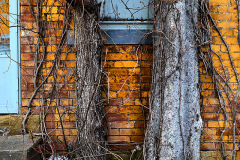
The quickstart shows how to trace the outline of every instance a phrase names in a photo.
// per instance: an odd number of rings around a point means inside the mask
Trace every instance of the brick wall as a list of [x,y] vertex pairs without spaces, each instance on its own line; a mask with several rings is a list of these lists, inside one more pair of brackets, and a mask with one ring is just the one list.
[[[107,120],[106,125],[106,133],[110,148],[115,150],[120,149],[131,149],[137,144],[141,145],[144,138],[144,128],[147,126],[143,123],[147,120],[148,110],[148,99],[151,79],[152,45],[105,45],[103,53],[102,61],[104,69],[104,86],[103,97]],[[74,140],[76,136],[75,121],[75,111],[76,103],[74,71],[75,67],[75,54],[72,50],[72,47],[65,44],[61,49],[60,59],[56,66],[56,73],[50,75],[47,80],[37,93],[31,105],[32,115],[39,114],[46,114],[46,129],[54,143],[59,143],[55,146],[57,150],[65,150],[65,141],[69,142]],[[46,51],[46,57],[42,65],[42,69],[38,72],[39,81],[35,87],[34,80],[36,76],[36,66],[40,64],[42,55],[44,48],[40,47],[40,56],[36,55],[37,48],[36,48],[39,38],[37,33],[38,25],[32,15],[28,1],[21,0],[21,21],[23,28],[21,31],[21,57],[22,101],[22,105],[21,110],[22,114],[26,114],[28,110],[27,106],[32,95],[39,84],[43,81],[50,71],[54,61],[58,48],[58,44],[60,40],[63,23],[63,12],[64,3],[59,2],[44,4],[43,11],[45,15],[44,23]],[[33,3],[34,14],[36,14],[36,4]],[[49,98],[52,93],[54,93],[51,103]],[[69,29],[73,29],[71,24]],[[60,123],[60,118],[64,122]]]
[[[200,64],[200,77],[202,84],[202,115],[204,122],[204,129],[202,133],[201,150],[207,151],[212,150],[221,151],[221,134],[223,134],[223,138],[224,142],[223,145],[226,150],[232,150],[233,146],[232,142],[233,142],[232,132],[233,122],[232,116],[234,96],[229,88],[229,87],[233,90],[233,93],[236,93],[237,86],[238,86],[236,77],[233,70],[230,59],[229,54],[231,55],[234,66],[235,65],[237,73],[239,77],[240,71],[240,47],[237,42],[238,30],[238,14],[236,2],[233,0],[210,0],[210,6],[211,14],[214,20],[229,48],[230,52],[228,54],[227,48],[223,41],[222,41],[219,33],[213,28],[212,33],[212,45],[211,45],[213,52],[211,53],[214,61],[213,65],[217,68],[216,69],[220,74],[217,79],[220,83],[220,87],[222,91],[225,89],[224,93],[223,91],[224,102],[226,105],[226,113],[227,119],[224,118],[225,114],[221,109],[219,101],[217,97],[217,93],[215,92],[216,86],[214,86],[211,77],[207,74],[202,62]],[[238,112],[237,117],[237,121],[236,138],[239,139],[239,120],[240,116],[238,108],[239,108],[239,104],[237,107]],[[226,81],[229,85],[228,88],[225,82],[219,77],[222,76]],[[236,149],[239,149],[236,144]],[[229,95],[229,100],[227,95]]]
[[[74,74],[75,68],[75,53],[70,46],[67,46],[65,41],[62,46],[58,46],[61,41],[62,37],[63,20],[65,11],[65,1],[56,1],[48,0],[46,5],[44,2],[38,5],[43,5],[41,18],[43,23],[36,23],[37,13],[37,5],[35,1],[21,0],[21,22],[22,26],[21,33],[21,66],[22,102],[21,113],[25,115],[28,111],[27,106],[34,92],[42,82],[46,79],[43,85],[40,87],[31,104],[31,115],[40,115],[40,119],[45,117],[46,125],[42,125],[42,129],[48,132],[50,137],[53,140],[50,144],[56,148],[56,150],[66,150],[63,134],[66,136],[65,138],[68,142],[73,140],[76,136],[75,123],[75,108],[76,104],[75,83],[75,78]],[[45,52],[45,57],[38,73],[36,75],[37,69],[40,63]],[[38,34],[39,28],[43,27],[43,31],[44,39]],[[69,25],[69,29],[73,29],[73,23]],[[51,71],[50,77],[46,78]],[[67,23],[71,22],[69,19]],[[59,122],[61,118],[62,123]]]
[[151,79],[152,57],[152,45],[105,45],[103,53],[103,65],[106,76],[104,78],[104,89],[103,96],[106,100],[104,104],[105,106],[107,118],[107,127],[106,134],[108,135],[108,139],[109,147],[114,150],[121,149],[131,149],[138,145],[142,145],[144,138],[144,129],[146,126],[144,122],[146,123],[148,116],[148,101]]
[[[8,28],[9,24],[9,0],[0,0],[0,13],[1,17],[0,28],[0,34],[1,36],[7,34],[9,34],[9,26]],[[0,42],[2,42],[1,40]]]
[[[109,147],[114,150],[121,149],[131,149],[137,144],[142,144],[144,137],[144,123],[147,119],[148,111],[148,101],[151,78],[152,49],[151,45],[142,46],[134,45],[105,45],[103,53],[104,81],[104,86],[103,97],[107,120],[106,127],[106,133],[108,137]],[[75,124],[75,112],[76,100],[74,78],[75,58],[75,54],[70,46],[64,45],[61,49],[60,59],[56,64],[56,72],[47,79],[46,83],[42,86],[32,102],[32,115],[41,113],[41,116],[46,116],[47,125],[43,127],[49,132],[52,139],[59,144],[57,149],[62,150],[66,149],[64,145],[63,131],[66,136],[66,141],[72,141],[76,135]],[[21,22],[23,27],[21,31],[21,70],[22,92],[22,105],[21,110],[22,114],[26,114],[28,110],[28,103],[37,86],[34,86],[36,67],[41,61],[41,57],[36,55],[36,47],[38,42],[37,25],[34,16],[31,15],[31,10],[27,0],[21,0]],[[200,76],[202,84],[202,115],[204,122],[204,129],[202,133],[201,150],[206,151],[220,150],[220,139],[221,129],[224,125],[223,116],[221,112],[217,114],[219,110],[219,104],[214,89],[211,78],[207,75],[202,63],[200,63]],[[240,48],[237,42],[238,28],[236,4],[234,0],[210,0],[211,8],[211,14],[220,30],[229,47],[237,72],[240,73]],[[43,18],[45,22],[45,30],[46,58],[43,63],[43,69],[39,71],[40,80],[37,84],[41,83],[50,71],[53,64],[61,37],[61,33],[63,24],[64,2],[60,1],[53,2],[49,0],[43,9],[44,14]],[[220,56],[223,61],[223,65],[227,73],[227,79],[232,88],[236,91],[237,86],[235,77],[231,68],[228,54],[226,48],[220,38],[219,34],[213,29],[212,38],[212,49]],[[232,127],[230,101],[228,104],[227,113],[229,117],[227,125],[227,129],[223,137],[226,141],[225,146],[227,150],[232,150]],[[221,74],[223,68],[220,64],[219,59],[213,54],[215,60],[214,65]],[[33,2],[33,9],[35,15],[38,7],[37,6]],[[51,101],[47,97],[54,93],[53,99]],[[43,53],[43,48],[39,47],[40,53]],[[64,121],[60,124],[60,117]],[[73,29],[73,25],[70,25],[70,29]]]
[[9,35],[10,31],[9,26],[8,28],[9,24],[9,0],[0,0],[0,13],[1,17],[0,28],[0,45],[2,44],[7,45],[5,44],[9,45],[9,38],[6,36]]

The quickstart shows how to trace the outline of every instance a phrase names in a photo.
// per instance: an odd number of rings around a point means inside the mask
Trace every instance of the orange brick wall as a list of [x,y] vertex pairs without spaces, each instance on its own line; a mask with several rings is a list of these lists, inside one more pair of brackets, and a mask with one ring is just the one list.
[[[106,131],[109,147],[114,150],[121,149],[131,149],[137,144],[141,145],[144,138],[145,121],[147,121],[148,109],[148,100],[151,80],[152,46],[150,45],[141,46],[137,45],[105,45],[103,52],[102,61],[104,69],[104,86],[103,97],[107,120],[106,125]],[[56,64],[56,71],[47,80],[36,95],[32,103],[32,115],[39,114],[46,117],[46,126],[43,127],[54,141],[53,146],[57,143],[61,145],[55,146],[57,150],[65,150],[63,131],[68,142],[74,140],[76,135],[75,124],[75,109],[76,103],[74,71],[75,69],[75,53],[70,46],[64,45],[61,49],[60,57]],[[37,24],[29,6],[28,0],[21,0],[21,23],[23,27],[21,31],[21,72],[22,94],[22,102],[21,113],[26,114],[28,110],[28,103],[36,87],[34,81],[36,69],[36,65],[40,63],[41,56],[36,56],[36,44],[38,43]],[[202,115],[204,122],[204,129],[202,133],[201,150],[213,150],[220,149],[220,145],[219,141],[221,132],[220,128],[223,124],[223,117],[222,113],[218,114],[219,104],[213,87],[211,78],[207,74],[202,64],[200,64],[200,76],[202,84]],[[46,59],[43,63],[43,69],[38,73],[39,81],[37,85],[44,79],[51,69],[61,38],[61,34],[63,23],[64,5],[64,1],[54,1],[48,0],[48,4],[44,4],[43,13],[44,11],[45,31]],[[210,0],[211,8],[211,13],[226,41],[229,46],[238,73],[240,73],[240,48],[237,42],[238,29],[237,12],[236,4],[234,0]],[[226,49],[218,34],[213,29],[212,38],[212,50],[219,54],[223,61],[224,67],[228,73],[227,78],[234,90],[236,90],[236,80],[233,76],[233,71],[229,66],[230,64]],[[225,143],[227,150],[231,150],[232,145],[231,118],[231,109],[229,105],[228,112],[229,118],[227,130],[224,134]],[[214,64],[221,73],[222,68],[217,57],[213,56],[215,60]],[[35,15],[38,7],[37,6],[33,2],[33,9]],[[53,93],[52,101],[48,98]],[[39,53],[43,53],[42,46]],[[73,29],[72,23],[69,29]],[[60,117],[64,123],[60,123]]]
[[[221,90],[226,89],[223,95],[226,105],[226,116],[227,114],[226,126],[225,124],[223,111],[220,108],[220,106],[211,77],[207,74],[202,62],[201,61],[200,68],[200,77],[202,84],[202,115],[204,122],[204,130],[202,131],[201,150],[214,150],[221,151],[221,134],[223,130],[224,149],[229,150],[233,149],[232,139],[233,141],[232,132],[233,123],[232,119],[233,103],[234,95],[230,91],[225,83],[221,80],[220,76],[217,76],[220,82],[220,86]],[[228,45],[230,50],[230,54],[232,57],[233,63],[235,66],[239,77],[240,73],[240,47],[237,42],[238,30],[238,19],[237,6],[235,0],[209,0],[210,6],[211,14],[224,39]],[[230,61],[229,54],[226,47],[220,37],[219,33],[213,29],[212,32],[212,45],[211,45],[213,52],[212,51],[213,64],[222,77],[226,80],[235,94],[238,85]],[[237,125],[236,134],[237,142],[239,139],[239,132],[240,123],[239,104],[237,107],[238,112],[237,117]],[[229,93],[230,99],[226,98]],[[219,63],[221,58],[223,64]],[[223,70],[227,71],[225,76]],[[236,144],[237,150],[239,149]],[[226,127],[226,130],[223,129]],[[217,53],[219,57],[216,55]]]
[[[35,1],[21,0],[21,22],[22,26],[21,33],[21,66],[22,102],[21,113],[25,115],[28,111],[27,107],[30,99],[36,89],[47,76],[53,65],[55,63],[55,66],[52,72],[45,82],[38,91],[31,104],[31,115],[39,114],[41,119],[45,117],[46,125],[42,125],[42,129],[47,132],[52,140],[50,144],[57,150],[66,150],[63,134],[64,133],[67,142],[74,140],[76,135],[75,124],[75,111],[76,105],[75,82],[75,53],[71,47],[64,42],[62,46],[58,47],[62,37],[63,18],[65,11],[65,1],[60,0],[56,1],[48,0],[46,5],[43,1],[42,15],[43,27],[43,33],[45,37],[43,43],[39,37],[38,30],[39,25],[36,21],[37,13],[37,5]],[[37,67],[41,62],[44,51],[44,45],[46,50],[45,57],[42,66],[37,75],[36,76]],[[73,24],[69,24],[69,29],[73,29]],[[38,43],[40,43],[39,52],[37,49]],[[58,50],[60,50],[60,54],[57,55]],[[64,122],[60,123],[60,118]],[[35,78],[37,79],[36,84],[35,83]],[[69,19],[67,23],[71,22]],[[32,4],[30,8],[29,4]],[[56,57],[57,60],[54,63]]]
[[5,44],[9,45],[9,38],[6,36],[9,35],[10,31],[10,30],[8,26],[9,26],[9,0],[0,0],[0,13],[1,17],[0,26],[0,44]]
[[9,0],[0,0],[0,13],[1,17],[0,28],[0,36],[7,34],[9,34],[9,26],[8,28],[9,24]]
[[[152,45],[145,46],[133,45],[105,45],[103,53],[103,64],[105,77],[104,78],[104,88],[103,95],[107,121],[106,126],[106,133],[110,148],[115,149],[131,149],[137,144],[142,144],[144,137],[144,129],[146,126],[143,122],[147,120],[148,110],[148,99],[151,79]],[[74,140],[76,135],[75,122],[75,109],[76,103],[74,71],[75,67],[75,53],[73,53],[70,46],[65,45],[62,49],[60,60],[60,66],[56,66],[57,70],[56,75],[51,75],[38,92],[33,101],[31,107],[32,111],[32,115],[46,113],[46,129],[54,143],[60,143],[60,145],[54,145],[57,150],[65,150],[64,140],[66,139],[67,143]],[[36,65],[40,63],[40,57],[36,57],[36,47],[38,34],[34,33],[37,29],[37,25],[34,18],[31,14],[27,1],[22,1],[21,6],[21,22],[24,28],[21,32],[21,49],[22,99],[22,105],[21,110],[22,114],[26,114],[28,110],[27,106],[31,97],[35,90],[34,81],[36,69]],[[56,2],[52,7],[52,3],[45,6],[44,11],[47,17],[52,14],[52,18],[45,19],[47,27],[45,28],[47,49],[46,59],[43,64],[43,68],[38,74],[41,83],[48,74],[52,66],[57,49],[57,45],[61,35],[62,23],[62,16],[56,15],[63,15],[63,4]],[[59,92],[54,92],[54,97],[51,103],[47,100],[43,103],[41,98],[49,97],[53,90],[53,76],[55,77],[56,86]],[[44,51],[41,47],[40,54]],[[36,3],[32,6],[36,9]],[[60,121],[60,117],[63,122],[61,125]]]
[[103,65],[105,74],[104,81],[104,89],[103,96],[106,100],[104,104],[105,106],[107,118],[107,127],[106,131],[108,143],[110,148],[115,150],[120,149],[131,149],[138,145],[142,145],[144,138],[144,128],[147,126],[143,123],[147,121],[148,113],[148,101],[151,79],[152,57],[152,45],[105,45],[103,53]]

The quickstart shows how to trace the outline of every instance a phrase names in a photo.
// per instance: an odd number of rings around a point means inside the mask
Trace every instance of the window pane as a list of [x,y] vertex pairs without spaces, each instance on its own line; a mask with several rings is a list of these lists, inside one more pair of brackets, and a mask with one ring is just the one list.
[[[147,20],[152,20],[153,14],[154,12],[153,5],[151,2],[151,0],[118,0],[104,0],[104,4],[101,6],[103,6],[101,9],[101,19],[104,20],[111,20],[109,21],[118,20]],[[103,2],[103,0],[99,0],[99,2]]]

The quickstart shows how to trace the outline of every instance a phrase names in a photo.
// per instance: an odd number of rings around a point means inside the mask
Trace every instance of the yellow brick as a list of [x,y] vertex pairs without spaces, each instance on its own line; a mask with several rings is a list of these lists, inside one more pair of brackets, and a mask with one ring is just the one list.
[[222,44],[223,44],[222,39],[219,37],[215,37],[214,36],[213,41],[214,39],[213,44],[217,45]]
[[45,64],[47,68],[53,67],[52,66],[53,62],[49,61],[47,62],[45,63],[47,64]]
[[54,60],[55,56],[55,54],[47,54],[46,59],[47,60]]
[[[76,120],[75,115],[76,114],[64,114],[66,115],[62,116],[62,120],[65,121],[75,121]],[[56,121],[60,121],[60,119],[58,115],[59,114],[56,114],[55,119]]]
[[[221,127],[221,128],[225,127],[225,121],[208,121],[208,127],[211,128],[217,128]],[[226,127],[229,127],[229,121],[226,125]]]
[[138,65],[137,61],[119,61],[114,63],[114,67],[137,67]]
[[207,96],[205,97],[210,96],[214,95],[215,91],[211,90],[207,90],[203,92],[202,91],[202,95]]
[[122,60],[137,60],[137,57],[133,55],[120,53],[107,53],[107,56],[104,52],[103,57],[103,59],[106,60],[119,60],[117,61]]
[[207,97],[208,98],[204,98],[203,101],[203,105],[218,105],[219,103],[218,99],[217,98],[213,98]]
[[41,106],[42,104],[41,100],[35,99],[33,100],[31,105],[34,106]]
[[202,84],[202,89],[204,90],[208,89],[206,90],[212,90],[213,88],[213,84],[211,83],[206,83],[206,82]]
[[237,44],[237,38],[234,38],[229,37],[225,38],[225,40],[227,43],[228,44],[233,44],[233,45]]
[[30,100],[26,99],[22,99],[22,106],[28,106],[28,101]]
[[147,91],[142,91],[142,97],[149,97],[149,94],[151,94]]
[[231,15],[229,14],[224,13],[224,14],[215,13],[211,13],[212,18],[216,21],[229,21],[231,19]]
[[62,21],[64,16],[61,14],[49,14],[51,15],[47,15],[47,21]]
[[67,61],[65,62],[66,66],[67,67],[75,67],[76,65],[75,61]]
[[211,45],[211,46],[213,50],[213,51],[218,52],[220,51],[220,45]]
[[57,7],[50,7],[50,9],[48,9],[52,12],[50,13],[58,13],[58,11]]
[[131,75],[136,75],[140,73],[140,68],[134,68],[132,69],[128,69],[128,73]]
[[125,98],[132,97],[130,98],[134,97],[138,97],[139,96],[139,92],[137,91],[119,91],[118,93],[118,97],[123,98]]
[[5,13],[9,13],[9,4],[7,3],[2,3],[1,6],[0,11],[1,9],[1,12]]
[[237,81],[236,77],[235,76],[231,76],[229,80],[229,82],[236,83]]
[[229,36],[230,37],[234,35],[233,32],[233,30],[231,29],[223,29],[225,30],[221,30],[222,35],[225,37],[225,36]]
[[210,4],[213,5],[229,5],[229,1],[227,0],[209,0]]
[[239,52],[240,50],[240,46],[237,44],[232,44],[234,45],[229,45],[229,48],[231,52]]
[[[228,52],[227,47],[225,45],[221,45],[221,52]],[[220,54],[221,56],[222,58],[222,54]]]
[[109,96],[108,94],[109,98],[116,98],[117,96],[117,92],[109,91]]
[[66,59],[67,60],[75,60],[76,58],[75,57],[75,53],[68,53]]
[[219,8],[219,12],[222,13],[233,13],[237,14],[237,10],[236,6],[222,5],[220,5]]

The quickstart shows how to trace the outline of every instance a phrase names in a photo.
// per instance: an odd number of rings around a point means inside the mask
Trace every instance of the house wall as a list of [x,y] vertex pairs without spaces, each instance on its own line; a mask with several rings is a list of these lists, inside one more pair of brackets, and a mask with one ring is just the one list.
[[[235,1],[231,0],[221,0],[223,1],[210,0],[210,6],[211,14],[224,40],[229,48],[229,53],[220,35],[214,28],[212,31],[212,57],[214,61],[213,64],[215,66],[216,70],[226,81],[235,94],[238,86],[237,79],[234,73],[232,65],[236,66],[235,67],[236,71],[239,77],[240,71],[240,47],[237,41],[239,23],[238,22],[238,11],[237,6]],[[224,148],[229,151],[233,149],[233,134],[232,130],[233,124],[233,116],[232,116],[234,100],[235,95],[233,95],[230,90],[219,75],[217,79],[220,83],[220,87],[223,92],[224,88],[226,90],[223,94],[226,106],[226,112],[220,109],[220,104],[215,91],[213,90],[217,87],[213,85],[213,80],[207,74],[202,62],[200,64],[200,76],[202,84],[202,116],[204,123],[204,128],[202,132],[201,150],[208,151],[221,150],[221,133],[224,141]],[[237,123],[236,125],[239,129],[239,120],[240,116],[239,111],[239,105],[237,105]],[[240,130],[236,129],[236,139],[239,139],[239,131]],[[224,117],[225,114],[228,118],[226,120]],[[238,146],[236,144],[236,149],[239,150]],[[233,63],[231,65],[231,58]],[[229,100],[227,95],[231,98]],[[222,152],[217,152],[220,154]],[[217,157],[217,154],[214,155]]]
[[[218,151],[216,152],[205,152],[207,157],[217,157],[221,156],[221,140],[223,137],[223,147],[228,151],[233,150],[233,130],[232,132],[233,124],[233,116],[232,116],[234,100],[235,95],[233,95],[229,88],[232,89],[234,94],[236,94],[237,86],[238,86],[237,79],[234,73],[233,65],[235,66],[235,70],[239,77],[240,71],[240,47],[237,41],[239,23],[238,22],[238,11],[236,3],[234,0],[209,0],[210,6],[211,15],[217,26],[224,40],[223,42],[220,35],[213,27],[211,41],[212,39],[212,51],[213,65],[220,74],[216,77],[220,84],[221,91],[225,90],[223,93],[224,101],[222,102],[226,104],[225,111],[221,110],[221,109],[217,94],[214,89],[217,87],[213,85],[213,81],[206,71],[205,67],[203,66],[203,62],[200,62],[200,79],[202,84],[201,89],[202,116],[204,124],[204,128],[202,132],[201,147],[201,151]],[[237,110],[236,139],[239,139],[239,120],[240,116],[239,111],[239,104],[236,105]],[[232,158],[231,157],[231,152],[226,152],[229,153],[228,159]],[[224,42],[225,41],[228,47],[230,52],[228,50]],[[229,87],[227,85],[223,80],[224,79],[228,83]],[[238,146],[236,144],[236,150],[239,150]],[[222,75],[223,79],[219,77]],[[232,58],[232,64],[230,63]],[[224,118],[226,114],[226,118]],[[238,100],[239,103],[239,97]]]
[[151,79],[152,57],[152,45],[105,45],[103,53],[103,65],[105,74],[104,81],[104,85],[103,98],[107,98],[104,104],[106,110],[107,118],[107,125],[106,134],[108,135],[107,139],[109,144],[109,147],[114,150],[123,149],[133,149],[137,145],[142,145],[144,138],[145,133],[144,132],[148,116],[148,102]]
[[[31,114],[28,116],[36,115],[40,115],[40,120],[44,120],[46,125],[40,121],[39,125],[52,140],[49,144],[56,150],[66,150],[65,140],[67,141],[73,141],[76,136],[75,123],[75,105],[76,107],[75,80],[74,72],[75,70],[75,54],[70,46],[67,46],[65,41],[61,41],[63,35],[62,30],[64,24],[71,23],[71,20],[67,20],[63,22],[65,10],[65,1],[54,1],[48,0],[46,5],[43,1],[43,3],[36,4],[36,1],[21,0],[21,22],[22,26],[21,33],[21,65],[22,101],[21,114],[27,114],[29,110],[28,106],[33,94],[34,97],[31,103]],[[42,6],[42,14],[38,14],[39,10],[38,9],[41,4]],[[73,29],[73,23],[67,26],[69,29]],[[38,24],[36,18],[40,20]],[[38,32],[43,30],[41,34]],[[34,94],[37,88],[37,91],[35,95]],[[43,85],[40,84],[44,81]],[[65,135],[65,139],[62,136]]]
[[[32,3],[32,12],[27,0],[21,0],[21,21],[23,28],[21,31],[21,62],[22,96],[22,102],[21,113],[27,115],[29,102],[37,87],[46,77],[50,71],[54,63],[57,50],[61,49],[60,58],[55,67],[56,71],[49,76],[43,86],[40,87],[31,104],[31,113],[30,117],[34,115],[46,116],[46,126],[43,126],[47,131],[53,142],[53,146],[58,150],[66,150],[65,141],[69,142],[74,141],[77,134],[75,127],[75,109],[76,103],[74,70],[75,68],[75,53],[72,51],[73,47],[68,45],[64,41],[64,45],[60,48],[58,46],[61,37],[61,33],[63,25],[64,2],[57,1],[54,3],[43,4],[43,10],[44,16],[42,17],[45,22],[44,26],[45,34],[44,42],[46,46],[45,58],[42,64],[42,69],[38,71],[39,82],[35,82],[37,67],[41,62],[41,57],[44,52],[44,48],[40,45],[39,51],[40,56],[36,55],[38,44],[41,39],[36,32],[41,24],[37,24],[35,17],[37,13],[36,9],[38,4]],[[110,148],[114,150],[123,149],[133,149],[137,144],[142,145],[144,137],[144,130],[148,115],[148,100],[150,87],[151,77],[152,49],[152,45],[104,45],[102,61],[104,71],[104,89],[103,93],[104,103],[104,108],[106,112],[106,133]],[[73,24],[70,23],[69,30],[73,29]],[[52,99],[48,98],[53,94]]]
[[[53,141],[52,145],[55,145],[56,150],[66,150],[64,135],[65,135],[67,143],[74,140],[76,135],[75,124],[75,112],[76,100],[74,79],[75,59],[75,52],[71,46],[64,45],[59,47],[58,45],[61,40],[61,33],[63,25],[64,1],[51,1],[43,7],[44,14],[42,17],[45,21],[44,26],[45,32],[45,36],[44,40],[46,49],[46,57],[42,64],[43,68],[36,74],[36,66],[41,63],[41,56],[36,55],[39,37],[37,33],[38,25],[31,11],[35,14],[37,13],[37,5],[33,1],[30,9],[28,0],[21,0],[21,21],[23,28],[21,31],[21,69],[22,91],[22,102],[21,113],[25,115],[28,111],[28,104],[31,97],[37,87],[46,77],[51,70],[54,63],[55,65],[54,71],[40,88],[31,104],[31,115],[35,115],[46,116],[46,126],[42,127],[46,129]],[[144,123],[147,119],[147,113],[148,101],[151,78],[151,71],[152,49],[151,45],[142,46],[134,45],[105,45],[103,52],[103,66],[105,71],[103,98],[105,98],[104,104],[107,118],[106,131],[110,148],[114,150],[125,149],[131,149],[136,145],[129,145],[129,143],[142,144],[144,136]],[[215,158],[220,155],[220,145],[219,143],[221,131],[219,127],[224,127],[223,113],[217,114],[219,110],[219,104],[214,89],[211,78],[207,75],[202,62],[200,62],[200,76],[202,84],[201,92],[202,114],[204,126],[201,143],[202,157],[209,158]],[[240,48],[237,42],[238,26],[237,6],[235,0],[210,0],[211,14],[224,38],[229,47],[237,73],[240,73]],[[212,48],[221,58],[230,84],[236,92],[237,85],[226,48],[220,38],[219,34],[213,29],[212,36]],[[227,150],[232,150],[232,132],[231,109],[227,108],[229,118],[227,124],[227,129],[223,137],[226,141],[225,146]],[[215,68],[222,74],[223,67],[218,59],[213,53],[214,62]],[[37,74],[40,78],[35,85],[35,78]],[[44,47],[39,47],[40,53],[44,53]],[[69,29],[73,29],[73,24],[70,24]],[[57,57],[61,58],[55,62]],[[60,54],[57,54],[60,48]],[[46,97],[52,97],[51,99]]]

